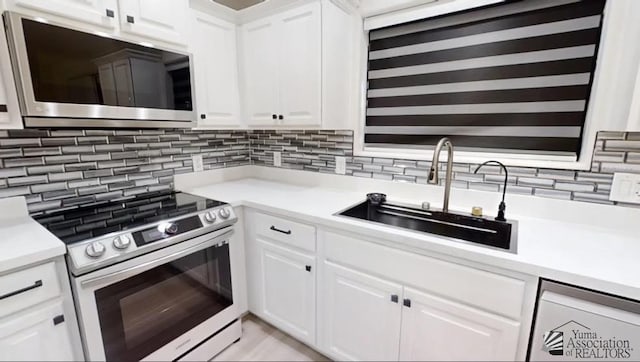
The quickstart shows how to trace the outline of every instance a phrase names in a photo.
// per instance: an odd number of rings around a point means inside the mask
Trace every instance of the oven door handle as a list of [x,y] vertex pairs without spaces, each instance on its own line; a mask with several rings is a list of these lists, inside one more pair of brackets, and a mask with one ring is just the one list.
[[188,248],[166,256],[116,272],[106,275],[88,279],[80,282],[82,287],[89,287],[94,285],[109,284],[113,281],[124,279],[135,275],[147,270],[182,257],[205,248],[215,245],[227,238],[231,236],[234,232],[232,229],[226,232],[213,238]]

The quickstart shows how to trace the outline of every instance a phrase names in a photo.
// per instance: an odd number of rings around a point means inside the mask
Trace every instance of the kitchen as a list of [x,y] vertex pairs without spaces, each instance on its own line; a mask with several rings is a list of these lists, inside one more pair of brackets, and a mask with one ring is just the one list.
[[640,246],[635,225],[640,218],[640,51],[635,42],[640,34],[640,3],[632,0],[547,1],[453,0],[5,0],[0,3],[4,23],[0,43],[0,360],[543,360],[640,360]]

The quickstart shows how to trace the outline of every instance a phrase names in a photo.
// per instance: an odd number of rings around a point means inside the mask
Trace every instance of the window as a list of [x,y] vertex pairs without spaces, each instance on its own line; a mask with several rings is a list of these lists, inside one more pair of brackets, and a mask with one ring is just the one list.
[[421,148],[432,146],[442,137],[448,136],[458,148],[477,151],[572,156],[574,160],[579,157],[603,20],[604,0],[558,1],[521,1],[463,12],[370,31],[369,37],[368,84],[364,147]]

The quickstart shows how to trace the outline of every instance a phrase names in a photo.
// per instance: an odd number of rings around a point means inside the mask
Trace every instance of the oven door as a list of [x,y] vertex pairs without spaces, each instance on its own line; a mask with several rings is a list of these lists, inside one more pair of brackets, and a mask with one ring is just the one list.
[[229,242],[232,230],[226,229],[195,238],[74,279],[75,294],[84,340],[86,357],[90,360],[174,360],[237,318],[238,314],[233,302]]

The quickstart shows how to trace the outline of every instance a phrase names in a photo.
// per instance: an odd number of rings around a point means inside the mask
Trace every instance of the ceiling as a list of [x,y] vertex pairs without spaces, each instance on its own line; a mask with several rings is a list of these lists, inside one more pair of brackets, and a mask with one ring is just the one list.
[[236,10],[241,10],[255,5],[263,2],[267,0],[212,0],[215,2],[233,9]]

